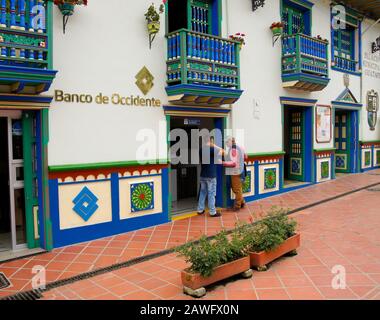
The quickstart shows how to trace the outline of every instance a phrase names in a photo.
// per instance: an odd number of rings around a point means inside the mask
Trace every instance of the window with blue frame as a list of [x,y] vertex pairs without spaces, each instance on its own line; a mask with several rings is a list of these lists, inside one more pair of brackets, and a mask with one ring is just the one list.
[[284,24],[284,34],[289,35],[301,34],[310,35],[311,33],[311,6],[313,5],[306,2],[287,0],[282,0],[282,21]]
[[345,17],[341,18],[341,12],[332,13],[331,33],[332,35],[332,68],[339,71],[351,73],[359,73],[361,68],[360,53],[360,36],[361,22],[359,16],[352,10],[346,7]]

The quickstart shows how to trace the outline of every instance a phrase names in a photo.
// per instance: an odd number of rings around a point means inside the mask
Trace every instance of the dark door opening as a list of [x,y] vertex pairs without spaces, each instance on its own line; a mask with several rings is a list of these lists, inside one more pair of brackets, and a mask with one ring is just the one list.
[[[212,132],[215,128],[215,119],[211,118],[196,118],[172,117],[170,121],[170,128],[171,134],[177,135],[175,129],[181,129],[183,134],[186,133],[188,155],[184,162],[180,161],[176,164],[171,164],[170,189],[172,197],[172,214],[179,214],[198,210],[197,209],[199,187],[200,171],[201,167],[198,160],[194,155],[199,155],[199,148],[201,145],[201,137],[198,135],[192,134],[192,130],[198,131],[199,130],[206,129]],[[178,152],[174,155],[171,155],[171,162],[173,162],[174,158],[180,157],[180,152]],[[171,147],[177,143],[181,139],[177,136],[176,140],[170,143]]]
[[351,129],[351,112],[344,110],[335,110],[335,146],[336,150],[335,157],[335,169],[338,176],[342,174],[346,174],[351,172],[351,142],[352,138]]
[[9,177],[9,166],[8,143],[8,119],[1,117],[0,120],[0,191],[1,195],[0,206],[0,252],[5,251],[11,250],[12,246],[11,225],[10,200]]
[[305,162],[306,140],[305,127],[306,117],[304,108],[296,107],[286,107],[284,110],[284,149],[285,153],[284,160],[284,187],[293,186],[305,182]]

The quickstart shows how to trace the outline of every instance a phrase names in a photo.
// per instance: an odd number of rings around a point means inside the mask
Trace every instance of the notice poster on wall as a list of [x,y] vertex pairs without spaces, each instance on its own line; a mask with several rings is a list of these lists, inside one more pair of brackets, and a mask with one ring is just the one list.
[[316,134],[317,142],[320,143],[328,143],[331,141],[332,133],[331,135],[332,125],[332,114],[331,107],[329,106],[322,106],[320,105],[316,107]]

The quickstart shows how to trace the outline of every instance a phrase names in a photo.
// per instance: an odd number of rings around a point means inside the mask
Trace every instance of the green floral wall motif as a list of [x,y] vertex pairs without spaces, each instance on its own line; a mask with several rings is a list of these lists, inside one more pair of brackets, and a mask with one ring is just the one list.
[[264,189],[267,190],[273,189],[276,187],[277,181],[277,169],[273,168],[271,169],[265,169],[264,174]]
[[249,170],[247,173],[247,175],[245,181],[243,184],[243,193],[249,193],[251,192],[251,188],[252,174]]
[[371,166],[371,152],[369,151],[365,151],[365,165],[366,167]]
[[154,209],[154,186],[153,182],[148,182],[146,183],[140,183],[131,185],[131,210],[132,212],[136,212]]
[[376,164],[379,165],[380,165],[380,150],[377,150],[376,153]]
[[321,162],[321,177],[322,179],[326,179],[329,178],[329,174],[330,170],[329,162],[328,161],[325,161]]

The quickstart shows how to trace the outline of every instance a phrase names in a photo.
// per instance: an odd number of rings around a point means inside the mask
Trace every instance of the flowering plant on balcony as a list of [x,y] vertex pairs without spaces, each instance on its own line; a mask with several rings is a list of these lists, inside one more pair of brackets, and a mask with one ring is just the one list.
[[53,0],[55,5],[57,5],[63,16],[63,28],[65,34],[66,25],[69,17],[73,15],[75,6],[78,5],[83,5],[87,6],[88,2],[88,0]]
[[235,35],[231,35],[228,37],[232,40],[240,42],[239,43],[239,50],[241,50],[242,46],[246,44],[245,39],[245,37],[246,35],[242,33],[236,33]]
[[328,42],[326,43],[330,42],[326,39],[324,39],[319,35],[317,35],[316,39],[320,40],[321,41]]
[[273,22],[271,26],[270,27],[271,30],[274,36],[278,36],[282,35],[284,27],[284,24],[281,22]]

